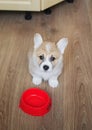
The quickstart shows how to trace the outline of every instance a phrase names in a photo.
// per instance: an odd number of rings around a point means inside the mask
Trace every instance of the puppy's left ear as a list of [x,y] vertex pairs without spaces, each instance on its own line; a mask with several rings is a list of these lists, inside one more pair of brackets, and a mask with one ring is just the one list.
[[57,46],[61,53],[62,54],[64,54],[65,48],[67,47],[68,43],[68,39],[67,38],[63,38],[61,39],[57,42]]

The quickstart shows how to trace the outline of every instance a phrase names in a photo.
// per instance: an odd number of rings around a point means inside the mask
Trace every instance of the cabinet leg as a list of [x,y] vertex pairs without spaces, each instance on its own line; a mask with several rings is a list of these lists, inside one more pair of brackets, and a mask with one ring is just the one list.
[[75,1],[73,0],[65,0],[69,3],[73,3]]
[[47,15],[50,15],[52,12],[50,8],[49,8],[45,10],[44,9],[44,13]]
[[32,15],[31,12],[25,12],[25,19],[27,20],[31,20],[32,19]]

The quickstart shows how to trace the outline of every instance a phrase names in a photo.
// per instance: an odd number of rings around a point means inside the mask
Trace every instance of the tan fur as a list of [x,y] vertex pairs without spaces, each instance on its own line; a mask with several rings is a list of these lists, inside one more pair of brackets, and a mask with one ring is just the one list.
[[[57,60],[60,56],[61,55],[55,43],[53,42],[49,42],[45,41],[47,42],[43,42],[41,46],[35,51],[36,55],[38,58],[38,62],[40,65],[42,61],[39,59],[40,54],[41,55],[44,55],[45,57],[49,56],[48,57],[54,56],[56,58],[55,61],[52,62],[52,63],[54,66],[57,62]],[[47,50],[46,45],[50,44],[48,45],[50,45],[50,51]]]

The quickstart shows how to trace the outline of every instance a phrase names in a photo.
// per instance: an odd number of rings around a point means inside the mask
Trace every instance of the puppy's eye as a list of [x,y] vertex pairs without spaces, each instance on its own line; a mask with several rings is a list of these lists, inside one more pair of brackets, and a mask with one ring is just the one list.
[[44,55],[41,55],[39,56],[40,60],[44,60]]
[[56,58],[52,56],[51,55],[50,61],[54,61]]

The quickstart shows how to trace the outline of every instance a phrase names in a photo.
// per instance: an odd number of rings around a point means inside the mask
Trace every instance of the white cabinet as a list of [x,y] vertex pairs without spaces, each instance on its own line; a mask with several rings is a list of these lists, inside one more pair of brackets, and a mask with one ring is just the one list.
[[39,11],[40,9],[40,0],[0,0],[0,10],[30,10],[35,11],[35,10]]
[[65,1],[63,0],[41,0],[41,10],[43,10],[47,8],[57,4],[58,3],[62,1]]
[[24,11],[22,10],[27,11],[38,11],[43,10],[56,4],[62,1],[65,1],[63,0],[0,0],[0,10],[19,10]]

